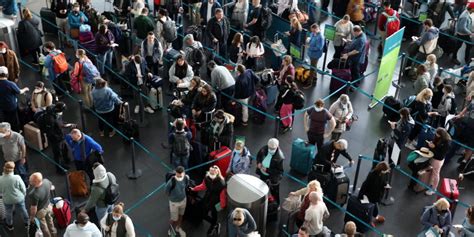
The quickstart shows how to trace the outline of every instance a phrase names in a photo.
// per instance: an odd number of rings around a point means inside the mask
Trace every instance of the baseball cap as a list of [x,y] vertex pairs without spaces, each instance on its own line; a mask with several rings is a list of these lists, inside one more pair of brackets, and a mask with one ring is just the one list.
[[8,68],[4,66],[0,66],[0,75],[3,74],[8,75]]

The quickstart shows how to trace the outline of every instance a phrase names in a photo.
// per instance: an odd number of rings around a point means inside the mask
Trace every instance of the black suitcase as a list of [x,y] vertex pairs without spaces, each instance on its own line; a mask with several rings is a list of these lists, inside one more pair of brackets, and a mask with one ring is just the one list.
[[[344,174],[346,173],[342,173],[338,174],[332,175],[332,178],[329,184],[325,189],[323,188],[327,197],[332,201],[340,206],[344,206],[347,201],[349,194],[349,188],[350,182],[349,178]],[[328,208],[329,207],[336,207],[331,203],[327,203]]]
[[183,218],[189,222],[190,223],[197,226],[201,224],[205,214],[204,211],[204,207],[205,203],[203,203],[202,198],[197,195],[198,194],[189,193],[187,196],[186,201],[186,205],[185,212]]
[[356,223],[357,228],[358,232],[364,233],[369,230],[369,227],[368,227],[359,221],[348,214],[349,213],[353,215],[365,223],[369,224],[370,226],[371,220],[372,221],[375,204],[371,203],[361,203],[357,196],[350,196],[348,202],[346,210],[349,212],[345,214],[344,221],[345,222],[352,221]]
[[[207,146],[206,146],[199,142],[195,141],[191,141],[192,151],[191,149],[189,163],[189,167],[194,167],[203,163],[206,162]],[[206,173],[206,171],[208,167],[206,166],[202,166],[202,167],[194,169],[188,172],[188,173],[192,180],[196,181],[197,183],[201,183]]]
[[42,7],[40,10],[40,14],[42,27],[44,35],[45,34],[52,34],[57,35],[58,33],[58,31],[56,21],[56,16],[54,12],[52,10],[45,7]]
[[383,108],[383,112],[384,114],[387,118],[387,120],[395,122],[399,120],[400,118],[399,112],[397,112],[401,109],[402,105],[401,102],[394,97],[393,96],[389,96],[385,98],[384,102],[385,106]]
[[326,190],[330,183],[333,178],[333,176],[332,172],[323,172],[324,168],[324,166],[322,165],[313,165],[313,167],[308,175],[308,182],[312,182],[310,181],[315,180],[319,181],[323,190]]
[[233,101],[229,101],[229,102],[224,109],[226,112],[234,116],[234,125],[238,125],[242,123],[242,104],[238,103],[240,102]]

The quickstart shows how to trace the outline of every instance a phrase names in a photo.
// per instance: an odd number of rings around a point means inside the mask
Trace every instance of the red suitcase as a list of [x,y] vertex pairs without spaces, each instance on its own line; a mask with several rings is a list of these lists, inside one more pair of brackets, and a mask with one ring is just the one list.
[[72,216],[69,201],[64,199],[60,197],[56,197],[52,199],[53,208],[52,209],[53,212],[59,228],[64,229],[70,224]]
[[[459,191],[458,187],[457,180],[454,179],[444,178],[441,183],[441,186],[439,192],[446,197],[452,200],[457,200],[459,197]],[[442,197],[440,196],[438,196],[438,199]]]
[[217,165],[219,168],[223,177],[227,176],[226,175],[226,172],[229,166],[231,160],[231,156],[232,152],[229,148],[225,146],[221,146],[220,149],[214,151],[209,154],[210,160],[218,160],[212,164]]

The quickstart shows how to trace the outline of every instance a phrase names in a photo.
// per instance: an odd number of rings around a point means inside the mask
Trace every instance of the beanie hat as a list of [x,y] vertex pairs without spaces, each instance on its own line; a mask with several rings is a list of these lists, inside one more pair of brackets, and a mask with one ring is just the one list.
[[102,165],[98,165],[93,171],[94,176],[93,183],[99,183],[103,181],[107,178],[107,173],[105,167]]

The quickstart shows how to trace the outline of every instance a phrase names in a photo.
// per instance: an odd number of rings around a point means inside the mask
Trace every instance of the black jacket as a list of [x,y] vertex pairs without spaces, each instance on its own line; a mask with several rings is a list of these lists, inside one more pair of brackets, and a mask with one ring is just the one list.
[[[338,159],[339,155],[342,155],[350,161],[352,161],[352,157],[348,154],[346,150],[340,151],[334,148],[334,141],[330,141],[325,143],[318,152],[314,160],[316,164],[324,165],[324,172],[329,172],[331,169],[332,163],[336,163],[337,159]],[[332,161],[331,161],[333,151],[334,153],[334,157]]]
[[19,44],[21,51],[21,52],[26,53],[24,52],[34,50],[38,48],[43,44],[42,39],[42,35],[39,29],[39,20],[35,17],[33,15],[33,18],[29,20],[24,20],[20,21],[18,25],[18,29],[17,33],[19,41],[18,40]]
[[384,195],[385,191],[385,187],[387,183],[387,175],[379,174],[373,171],[371,171],[362,185],[360,190],[359,193],[359,199],[363,199],[363,195],[366,195],[371,203],[377,203],[381,201]]
[[[268,173],[270,179],[273,184],[277,183],[281,180],[283,172],[284,172],[283,166],[284,156],[281,150],[278,148],[276,152],[273,156],[271,160],[270,166],[267,170],[266,173]],[[268,147],[266,144],[265,146],[261,148],[257,154],[257,164],[260,164],[264,160],[268,153]],[[257,167],[256,173],[261,176],[263,176],[262,172]]]
[[439,160],[443,160],[449,150],[450,146],[450,141],[439,141],[438,144],[435,144],[435,148],[431,149],[430,149],[433,153],[433,159]]
[[[453,9],[450,3],[446,2],[446,0],[442,0],[445,2],[442,2],[439,0],[433,2],[429,4],[428,9],[428,18],[433,20],[433,25],[439,28],[444,21],[445,19],[446,12],[449,12],[448,13],[453,20],[455,17],[453,10]],[[437,10],[438,6],[439,4],[439,11]]]
[[226,44],[227,41],[229,36],[230,30],[230,25],[229,20],[225,17],[223,17],[222,22],[222,26],[220,26],[216,18],[217,17],[212,17],[207,24],[207,31],[209,42],[211,42],[214,38],[218,39],[220,44]]
[[259,79],[252,70],[248,69],[243,73],[241,74],[236,78],[235,87],[234,97],[237,99],[245,99],[255,95],[256,91],[255,87],[259,80]]
[[[130,83],[136,86],[137,86],[138,81],[137,74],[137,69],[135,65],[135,63],[132,59],[126,66],[125,73],[127,78]],[[143,61],[140,65],[141,73],[143,77],[142,78],[144,84],[145,84],[147,76],[147,70],[146,66],[144,62]]]
[[208,99],[205,97],[200,93],[198,93],[195,97],[192,105],[192,109],[199,110],[197,111],[201,110],[203,112],[201,113],[209,112],[215,109],[216,108],[217,100],[216,96],[213,92],[209,99]]

